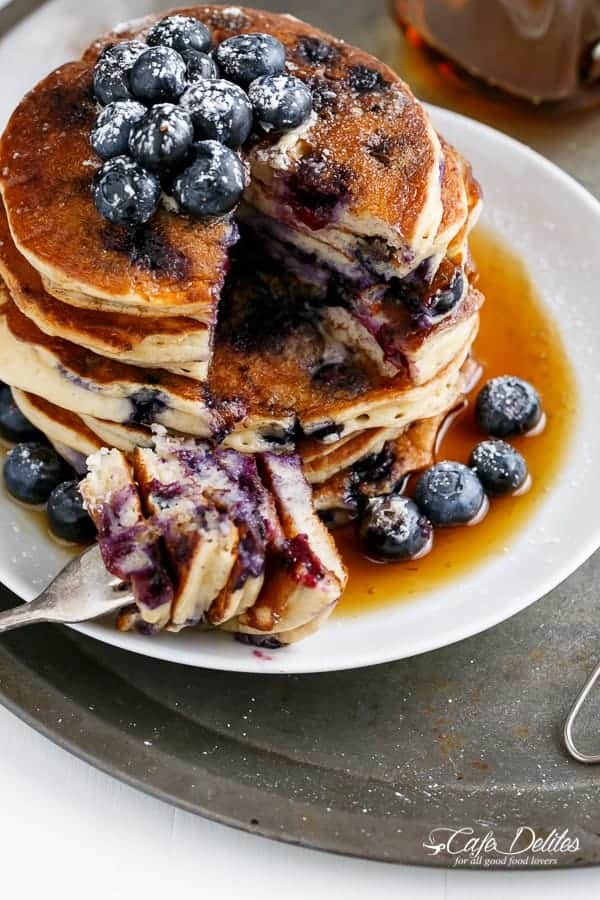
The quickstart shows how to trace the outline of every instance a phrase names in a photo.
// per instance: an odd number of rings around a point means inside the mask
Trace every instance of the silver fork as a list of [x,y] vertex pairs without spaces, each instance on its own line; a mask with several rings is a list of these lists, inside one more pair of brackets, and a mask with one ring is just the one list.
[[93,546],[69,562],[47,588],[33,601],[0,613],[0,634],[22,626],[41,622],[76,623],[96,618],[131,603],[133,598],[128,585],[106,572],[98,546]]

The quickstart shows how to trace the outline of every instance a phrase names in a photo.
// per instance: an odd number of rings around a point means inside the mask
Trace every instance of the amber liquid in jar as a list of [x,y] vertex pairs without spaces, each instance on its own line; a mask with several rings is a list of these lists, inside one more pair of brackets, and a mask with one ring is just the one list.
[[474,397],[484,382],[497,375],[512,374],[529,380],[540,392],[547,423],[541,434],[510,439],[526,459],[531,476],[531,485],[526,494],[492,499],[487,517],[477,525],[436,530],[432,551],[420,560],[397,563],[378,563],[367,559],[361,551],[355,525],[336,531],[335,536],[349,571],[349,582],[335,615],[351,615],[379,608],[387,604],[408,602],[462,575],[489,557],[502,553],[514,540],[537,506],[550,491],[571,439],[577,403],[576,382],[557,328],[542,302],[523,263],[491,233],[478,229],[471,238],[472,254],[479,272],[479,288],[487,298],[481,314],[480,332],[474,346],[474,355],[482,367],[482,378],[474,389],[464,410],[452,420],[438,448],[436,458],[457,460],[466,463],[473,447],[484,438],[473,419]]

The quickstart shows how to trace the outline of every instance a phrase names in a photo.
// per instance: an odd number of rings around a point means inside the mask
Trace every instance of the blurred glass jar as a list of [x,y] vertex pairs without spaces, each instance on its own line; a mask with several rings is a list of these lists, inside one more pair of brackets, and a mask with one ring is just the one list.
[[600,100],[600,0],[392,0],[399,24],[415,29],[425,42],[471,73],[494,85],[535,102],[568,100],[578,95],[596,91]]

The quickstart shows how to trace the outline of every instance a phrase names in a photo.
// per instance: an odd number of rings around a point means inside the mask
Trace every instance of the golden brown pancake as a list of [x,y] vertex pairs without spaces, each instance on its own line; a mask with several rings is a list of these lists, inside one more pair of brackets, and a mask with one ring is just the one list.
[[313,488],[315,508],[322,514],[328,514],[332,522],[344,523],[348,518],[340,518],[339,513],[351,517],[357,514],[360,497],[389,493],[396,489],[406,476],[433,463],[438,432],[447,415],[447,411],[437,416],[414,422],[395,438],[385,443],[379,458],[375,457],[371,469],[361,461],[345,470],[339,472]]
[[221,434],[242,416],[225,401],[215,410],[205,384],[158,369],[146,370],[105,358],[64,340],[48,336],[23,314],[12,301],[6,301],[0,309],[0,378],[12,386],[39,396],[46,396],[58,405],[73,412],[133,425],[149,425],[156,421],[176,430],[207,436]]
[[[199,5],[173,10],[169,13],[194,16],[210,26],[215,44],[235,34],[250,32],[266,32],[278,38],[286,48],[287,70],[308,83],[315,97],[316,120],[302,139],[306,141],[303,167],[317,157],[325,163],[319,170],[319,184],[330,192],[321,199],[330,204],[334,188],[341,193],[345,212],[357,219],[365,217],[382,222],[409,244],[431,226],[434,235],[441,217],[439,175],[441,148],[425,111],[395,72],[369,54],[293,17],[249,8]],[[143,39],[148,29],[162,16],[164,12],[124,25],[95,42],[84,55],[84,61],[94,62],[103,46],[134,37]],[[250,152],[251,162],[278,141],[277,136],[267,136],[257,142]],[[298,183],[298,196],[304,195],[304,186]],[[318,188],[311,183],[314,202]]]
[[161,209],[147,225],[132,229],[111,225],[98,214],[91,199],[91,180],[101,163],[89,146],[89,134],[98,110],[91,94],[91,63],[68,63],[45,78],[19,103],[4,133],[0,152],[1,188],[14,240],[19,250],[43,276],[51,293],[59,292],[70,303],[88,308],[112,307],[146,315],[192,315],[212,324],[227,266],[227,250],[234,236],[234,227],[228,218],[205,223]]
[[308,438],[301,441],[298,450],[303,462],[303,471],[308,482],[313,485],[323,483],[367,456],[376,455],[380,453],[386,443],[398,437],[402,431],[401,429],[374,428],[350,435],[331,444],[327,444]]
[[103,445],[102,441],[86,425],[80,417],[49,402],[40,397],[20,391],[13,387],[12,392],[15,402],[25,417],[34,425],[55,445],[60,445],[84,458],[100,449]]
[[17,249],[12,238],[3,204],[0,201],[0,274],[9,287],[12,298],[23,314],[32,320],[40,329],[50,336],[64,339],[106,357],[153,368],[163,368],[203,380],[207,373],[212,341],[212,327],[196,319],[181,316],[143,317],[116,312],[105,312],[74,307],[58,300],[46,291],[40,275]]
[[[97,307],[103,304],[150,315],[180,313],[199,316],[211,323],[225,271],[227,248],[234,236],[229,220],[201,224],[162,209],[149,224],[132,230],[108,225],[95,210],[88,187],[99,163],[89,147],[89,132],[97,110],[90,91],[92,67],[101,48],[115,40],[143,34],[157,16],[110,34],[94,44],[79,63],[70,63],[48,76],[21,102],[7,126],[0,155],[1,186],[15,243],[42,275],[50,293],[74,305]],[[401,257],[421,252],[436,234],[441,220],[441,146],[424,110],[398,76],[374,58],[292,18],[257,11],[198,6],[186,11],[209,23],[217,41],[241,31],[266,30],[281,39],[288,51],[288,69],[307,81],[315,94],[316,115],[303,139],[304,154],[294,171],[285,171],[286,191],[293,185],[300,217],[329,214],[363,225],[372,233],[385,232]],[[266,136],[249,149],[249,160],[257,160],[278,138]]]
[[[259,414],[266,420],[282,421],[288,417],[298,421],[305,435],[333,441],[345,435],[375,427],[401,428],[410,421],[439,413],[453,389],[478,328],[478,312],[482,296],[473,289],[460,307],[454,324],[461,327],[461,341],[449,357],[442,357],[432,376],[423,383],[415,383],[409,371],[399,372],[393,379],[383,374],[370,358],[331,340],[321,327],[322,307],[303,303],[287,292],[286,281],[280,282],[270,274],[247,276],[243,260],[239,272],[234,270],[223,298],[208,386],[216,403],[225,400],[238,404],[245,410],[248,423]],[[407,343],[427,342],[427,332],[406,333]],[[452,319],[434,327],[451,331]]]

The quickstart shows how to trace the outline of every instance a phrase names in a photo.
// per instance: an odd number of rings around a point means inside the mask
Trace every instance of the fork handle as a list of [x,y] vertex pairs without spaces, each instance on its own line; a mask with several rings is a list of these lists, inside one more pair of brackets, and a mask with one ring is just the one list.
[[28,603],[24,603],[18,606],[0,613],[0,634],[25,625],[34,624],[51,621],[52,617],[49,613],[47,605],[40,603],[39,599]]

